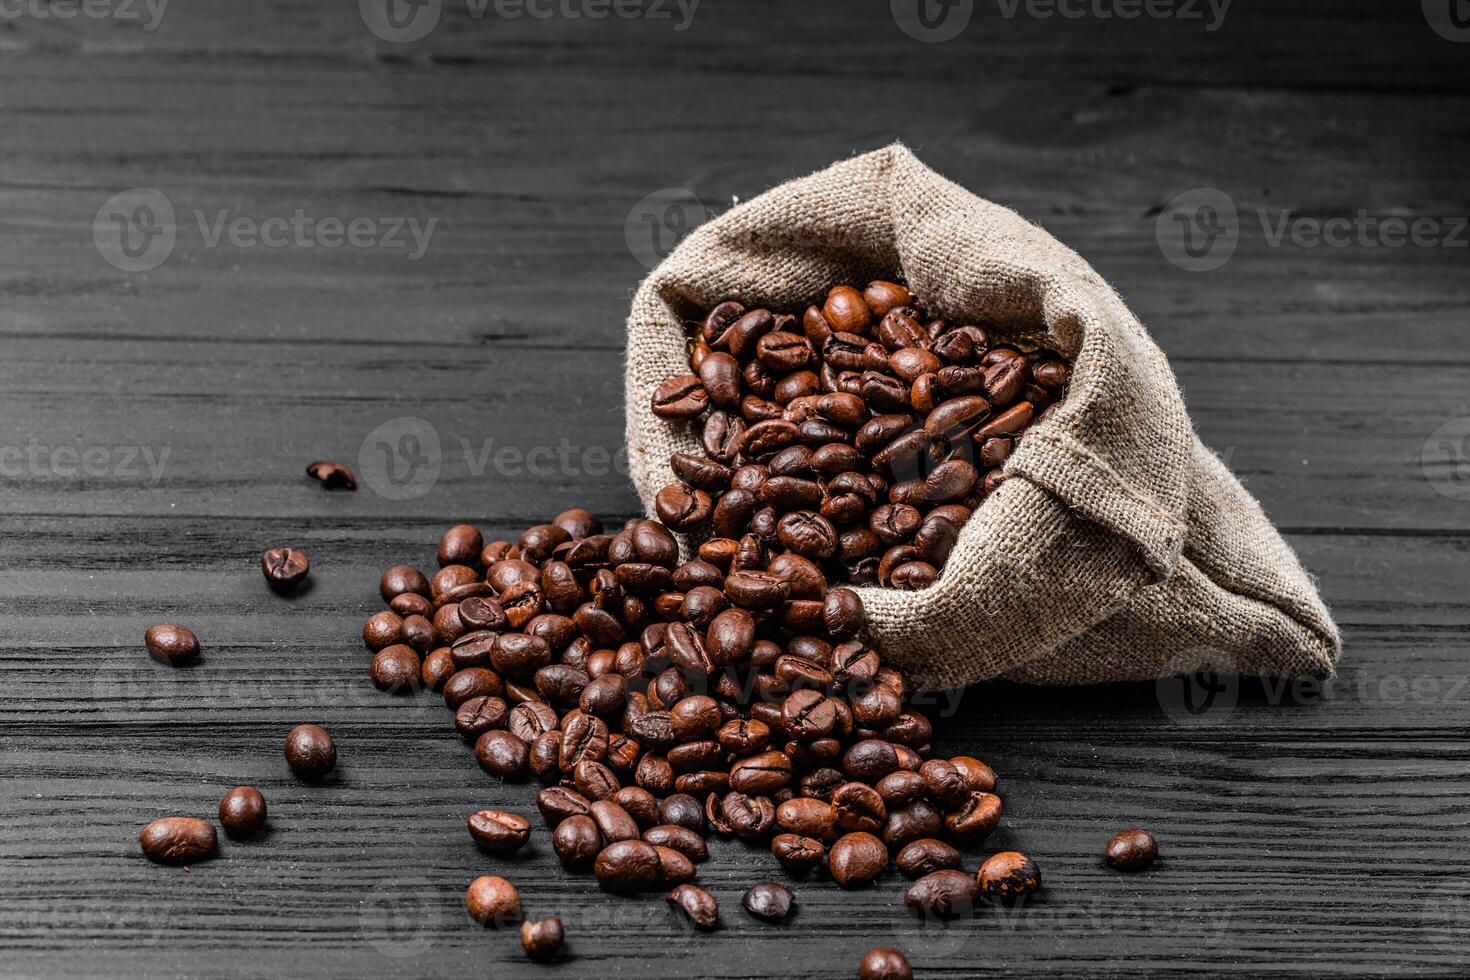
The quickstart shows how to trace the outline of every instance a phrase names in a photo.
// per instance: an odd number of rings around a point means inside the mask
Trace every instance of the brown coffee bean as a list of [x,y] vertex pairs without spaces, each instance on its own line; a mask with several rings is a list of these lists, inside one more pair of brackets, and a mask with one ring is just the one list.
[[831,802],[836,814],[837,827],[842,831],[875,833],[880,830],[887,819],[887,811],[882,798],[875,789],[863,783],[850,782],[835,790]]
[[529,758],[528,742],[507,731],[493,730],[484,733],[475,741],[475,759],[487,773],[507,779],[523,775],[526,770]]
[[554,915],[541,920],[527,920],[522,922],[520,932],[522,947],[527,957],[533,961],[544,962],[554,959],[563,946],[565,935],[562,920]]
[[[149,627],[145,633],[145,644],[152,658],[160,662],[180,665],[188,663],[197,658],[200,648],[198,639],[189,628],[174,624],[158,624]],[[398,619],[393,613],[386,614]]]
[[924,915],[931,915],[941,919],[955,918],[972,912],[977,892],[976,879],[958,870],[942,869],[928,873],[913,883],[905,893],[905,904]]
[[523,847],[530,838],[530,825],[526,819],[516,814],[492,809],[485,809],[470,815],[466,822],[469,832],[479,846],[492,853],[509,854]]
[[308,476],[320,482],[325,489],[342,489],[351,491],[356,489],[356,482],[351,470],[339,463],[333,461],[321,460],[310,463],[305,470]]
[[940,870],[959,870],[961,863],[961,853],[943,841],[933,838],[922,838],[908,843],[901,848],[895,858],[895,863],[901,873],[911,879],[917,879]]
[[825,847],[821,840],[793,833],[783,833],[775,836],[772,840],[771,850],[773,855],[783,868],[792,874],[799,875],[807,873],[819,866],[825,855]]
[[768,795],[789,783],[793,774],[792,759],[782,751],[768,751],[735,761],[730,770],[730,785],[737,792],[754,795]]
[[272,548],[263,554],[261,560],[262,572],[269,586],[275,590],[285,592],[295,588],[306,578],[309,571],[309,561],[305,553],[298,548]]
[[1105,849],[1105,860],[1109,866],[1121,871],[1138,871],[1149,867],[1158,856],[1157,842],[1151,833],[1142,829],[1130,829],[1119,833],[1109,840]]
[[661,418],[672,420],[696,418],[704,412],[710,403],[709,395],[696,375],[682,375],[668,380],[659,385],[653,393],[651,404],[652,412]]
[[693,881],[696,876],[696,870],[691,860],[678,850],[660,846],[654,846],[660,865],[660,877],[663,885],[676,885]]
[[370,675],[373,683],[380,690],[392,693],[407,693],[418,688],[420,680],[421,664],[419,654],[407,645],[396,644],[382,649],[374,655],[370,668]]
[[289,767],[296,776],[306,781],[317,781],[323,779],[335,768],[337,757],[335,744],[331,736],[321,727],[311,724],[303,724],[295,727],[288,733],[284,746],[284,754]]
[[255,836],[264,827],[267,817],[267,806],[264,796],[253,786],[238,786],[229,791],[220,802],[218,809],[219,822],[229,836],[238,839],[244,839]]
[[856,832],[841,836],[831,847],[828,854],[828,867],[833,880],[842,888],[857,888],[871,883],[881,875],[888,862],[888,852],[881,840],[870,833]]
[[518,922],[522,914],[521,903],[517,888],[506,879],[495,876],[482,876],[475,879],[468,887],[466,893],[466,907],[472,919],[487,928],[498,928]]
[[696,832],[686,827],[672,824],[661,824],[648,828],[642,835],[643,840],[657,847],[666,847],[680,852],[692,861],[705,861],[708,857],[708,849],[705,839]]
[[571,869],[581,869],[590,868],[603,847],[603,842],[595,821],[588,815],[573,814],[566,817],[558,823],[552,835],[552,847],[563,865]]
[[704,931],[714,930],[718,923],[718,903],[714,896],[700,887],[687,883],[678,885],[667,894],[666,901],[674,908],[678,910],[697,928]]
[[983,863],[976,877],[979,895],[1002,903],[1023,900],[1041,886],[1041,873],[1035,862],[1023,853],[1012,851],[1006,851],[995,854]]
[[858,972],[859,980],[912,980],[913,972],[906,958],[898,950],[890,948],[876,948],[869,951],[861,961]]
[[157,819],[145,826],[140,833],[139,840],[143,852],[148,859],[160,863],[176,865],[192,864],[215,856],[218,848],[217,836],[212,824],[196,818],[174,816]]
[[957,808],[949,812],[944,819],[945,826],[952,837],[960,842],[970,844],[981,842],[998,825],[1002,812],[1001,798],[993,794],[971,791]]
[[641,840],[631,839],[611,843],[599,853],[594,863],[594,873],[599,883],[604,889],[612,892],[629,893],[649,889],[656,886],[662,879],[662,866],[659,855],[653,846]]
[[742,905],[750,915],[763,921],[774,923],[781,922],[791,914],[795,904],[795,896],[789,888],[777,882],[765,881],[754,885],[745,892],[742,898]]

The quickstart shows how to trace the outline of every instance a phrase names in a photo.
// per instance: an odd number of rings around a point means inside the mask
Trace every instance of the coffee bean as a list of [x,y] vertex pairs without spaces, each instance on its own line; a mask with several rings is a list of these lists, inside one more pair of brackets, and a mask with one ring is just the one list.
[[590,868],[603,847],[603,842],[595,821],[588,815],[573,814],[561,820],[557,825],[552,835],[553,850],[565,866],[572,869]]
[[746,794],[768,795],[791,781],[794,767],[789,756],[780,751],[769,751],[736,761],[730,771],[730,784],[736,791]]
[[898,950],[890,948],[876,948],[869,951],[860,962],[858,974],[860,980],[912,980],[913,972],[906,958]]
[[515,778],[524,774],[528,763],[529,753],[527,742],[508,731],[490,730],[479,736],[475,744],[475,759],[487,773],[506,779]]
[[1002,811],[1001,799],[993,794],[971,791],[959,805],[957,809],[951,810],[944,818],[945,825],[952,837],[963,843],[972,844],[981,842],[998,825]]
[[482,876],[475,879],[466,890],[466,907],[472,919],[487,928],[498,928],[520,921],[522,913],[521,903],[517,888],[506,879],[495,876]]
[[703,834],[705,827],[704,807],[693,797],[686,794],[674,794],[668,796],[659,803],[659,818],[664,824],[680,826],[697,834]]
[[819,865],[825,855],[825,847],[821,840],[793,833],[782,833],[773,837],[771,846],[773,857],[790,873],[800,875],[811,871]]
[[708,857],[708,850],[706,842],[702,836],[686,827],[670,824],[661,824],[650,828],[642,833],[642,839],[648,843],[657,847],[666,847],[680,852],[692,861],[705,861]]
[[364,624],[362,634],[365,645],[375,652],[392,645],[402,643],[404,638],[403,629],[404,618],[390,611],[381,611],[370,616]]
[[1105,850],[1105,860],[1109,866],[1121,871],[1138,871],[1149,867],[1157,857],[1158,853],[1157,843],[1151,833],[1142,829],[1131,829],[1119,833],[1109,840]]
[[178,665],[186,664],[197,658],[200,649],[198,639],[189,628],[174,624],[158,624],[149,627],[145,633],[145,644],[152,658],[160,662]]
[[653,846],[641,840],[632,839],[614,842],[605,847],[597,856],[594,865],[594,873],[600,885],[607,891],[629,893],[648,889],[656,886],[662,877],[662,866],[658,853]]
[[1023,853],[1012,851],[996,853],[982,864],[976,876],[979,894],[984,897],[1005,903],[1024,899],[1040,887],[1041,879],[1040,872],[1035,862]]
[[351,470],[342,464],[331,461],[322,460],[310,463],[305,470],[308,476],[319,481],[327,489],[343,489],[351,491],[356,489],[356,482]]
[[506,693],[504,684],[499,675],[493,671],[482,667],[473,667],[459,670],[451,675],[442,685],[442,696],[447,706],[454,709],[473,698],[483,696],[500,696]]
[[654,846],[660,865],[660,878],[663,885],[675,885],[693,881],[696,876],[696,870],[691,860],[681,852],[668,847]]
[[922,914],[944,919],[954,918],[972,912],[977,892],[976,879],[958,870],[942,869],[927,874],[915,881],[905,893],[905,904]]
[[264,796],[253,786],[238,786],[229,791],[220,802],[218,810],[219,822],[229,836],[238,839],[253,837],[264,827],[267,817],[267,806]]
[[709,403],[709,395],[696,375],[682,375],[668,380],[659,385],[652,396],[651,408],[655,415],[668,420],[692,419],[702,415]]
[[881,829],[887,818],[887,812],[883,799],[875,789],[862,783],[850,782],[840,787],[834,792],[831,803],[835,812],[837,826],[843,831],[852,832],[861,831],[872,833]]
[[309,561],[305,552],[294,548],[273,548],[263,554],[261,560],[262,573],[271,588],[283,592],[292,590],[305,579],[309,570]]
[[421,663],[418,653],[408,646],[401,644],[396,644],[385,648],[374,655],[370,669],[371,679],[378,689],[393,693],[405,693],[416,688],[420,680]]
[[777,882],[765,881],[754,885],[745,892],[742,898],[742,905],[750,915],[760,920],[772,923],[781,922],[791,914],[795,904],[795,896],[789,888]]
[[639,839],[641,835],[637,823],[625,809],[610,799],[602,799],[593,801],[589,808],[591,817],[597,825],[603,839],[609,843],[618,841]]
[[842,836],[831,846],[828,856],[829,871],[834,881],[842,888],[857,888],[871,883],[881,875],[888,862],[888,852],[881,840],[870,833],[854,832]]
[[450,648],[442,647],[433,651],[424,659],[420,673],[420,678],[425,688],[432,691],[441,692],[448,681],[454,674],[456,669]]
[[670,906],[678,910],[698,929],[709,932],[718,926],[718,903],[714,896],[702,888],[686,883],[678,885],[667,894],[666,899]]
[[195,818],[174,816],[157,819],[145,826],[138,837],[145,857],[155,862],[176,865],[192,864],[215,856],[218,848],[216,832],[208,822]]
[[554,959],[564,945],[564,928],[561,918],[554,916],[539,920],[524,920],[521,925],[520,934],[523,950],[528,958],[537,962],[545,962]]
[[390,601],[401,594],[409,593],[427,597],[432,593],[429,581],[420,570],[408,565],[395,565],[384,571],[380,581],[380,593],[385,601]]
[[958,804],[966,800],[971,791],[967,779],[954,764],[946,760],[933,759],[925,762],[919,769],[919,775],[923,779],[927,791],[935,800],[945,804]]
[[932,838],[922,838],[910,842],[903,846],[894,859],[899,871],[911,879],[916,879],[940,870],[959,870],[961,862],[961,853],[945,842]]
[[500,810],[486,809],[472,814],[467,820],[468,830],[478,845],[490,853],[509,854],[523,847],[530,838],[530,823],[521,816]]
[[303,724],[295,727],[288,733],[284,746],[284,754],[289,767],[295,775],[306,781],[318,781],[326,777],[336,766],[337,754],[334,739],[322,728],[313,724]]

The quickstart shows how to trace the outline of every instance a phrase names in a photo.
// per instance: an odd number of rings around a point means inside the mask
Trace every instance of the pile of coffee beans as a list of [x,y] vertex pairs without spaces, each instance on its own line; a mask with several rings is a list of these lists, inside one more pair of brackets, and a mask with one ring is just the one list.
[[[509,540],[488,540],[472,525],[456,525],[442,535],[433,577],[405,564],[387,569],[378,585],[388,608],[368,617],[361,635],[374,654],[369,676],[385,692],[439,691],[480,766],[494,777],[540,781],[537,805],[551,833],[551,847],[568,870],[592,873],[605,891],[628,894],[660,890],[674,909],[701,930],[717,927],[719,902],[693,882],[714,833],[769,849],[778,864],[795,876],[824,872],[839,888],[863,888],[884,875],[892,863],[917,883],[908,903],[944,915],[988,891],[986,881],[960,872],[960,848],[980,846],[1002,816],[994,771],[975,757],[931,758],[932,723],[910,703],[911,684],[863,642],[864,609],[853,589],[832,586],[814,559],[753,533],[707,541],[685,561],[673,533],[657,520],[635,519],[610,532],[586,510],[574,508]],[[469,835],[487,852],[505,856],[528,844],[531,822],[503,809],[484,809],[467,818]],[[467,893],[467,907],[478,921],[497,926],[521,917],[514,886],[502,878],[480,878]],[[797,903],[789,886],[766,880],[748,890],[741,905],[755,919],[779,923]],[[560,924],[522,927],[528,955],[539,956],[562,934]],[[1025,886],[1014,867],[1004,878],[1008,898]]]
[[929,318],[906,285],[876,280],[862,290],[840,284],[799,316],[726,300],[707,312],[691,339],[691,373],[669,378],[655,390],[650,410],[663,419],[692,426],[704,453],[674,455],[670,464],[677,481],[660,490],[654,505],[666,526],[735,542],[752,534],[763,544],[813,563],[832,580],[918,590],[934,583],[968,516],[1003,479],[1002,467],[1027,428],[1054,410],[1070,382],[1070,365],[1049,350],[1023,351],[994,337],[985,327]]

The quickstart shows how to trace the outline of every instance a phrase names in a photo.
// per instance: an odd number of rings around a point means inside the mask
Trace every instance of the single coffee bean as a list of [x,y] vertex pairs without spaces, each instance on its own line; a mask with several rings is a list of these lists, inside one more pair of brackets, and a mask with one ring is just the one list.
[[707,891],[695,885],[686,883],[678,885],[667,894],[666,901],[681,913],[697,928],[703,931],[709,931],[717,928],[719,911],[717,899]]
[[991,767],[978,759],[966,756],[956,756],[949,760],[960,772],[965,778],[970,790],[985,793],[993,793],[997,784],[997,778]]
[[456,671],[451,650],[445,646],[432,651],[424,660],[420,672],[420,678],[424,687],[431,691],[442,692],[446,684]]
[[742,905],[750,915],[763,921],[774,923],[782,922],[790,915],[795,904],[795,896],[789,888],[777,882],[765,881],[754,885],[745,892],[742,898]]
[[216,833],[212,825],[201,819],[175,816],[157,819],[145,826],[139,836],[141,848],[148,859],[160,863],[178,865],[192,864],[215,856],[218,846]]
[[390,601],[401,594],[409,593],[427,597],[431,595],[431,586],[426,576],[416,568],[408,565],[395,565],[384,571],[380,581],[380,593],[385,601]]
[[664,885],[675,885],[693,881],[696,876],[696,870],[692,861],[682,853],[674,849],[660,846],[654,846],[660,865],[660,878]]
[[145,644],[152,658],[160,662],[178,665],[187,663],[197,658],[200,649],[198,639],[189,628],[174,624],[157,624],[149,627],[145,633]]
[[772,840],[771,850],[774,857],[790,874],[805,874],[818,866],[825,855],[825,847],[821,840],[793,833],[783,833],[775,836]]
[[336,766],[337,754],[334,739],[322,728],[313,724],[303,724],[295,727],[288,733],[284,746],[284,754],[289,767],[298,778],[307,781],[318,781],[326,777]]
[[663,799],[659,804],[659,818],[664,824],[680,826],[697,834],[703,834],[705,829],[704,807],[693,797],[686,794],[672,794]]
[[530,825],[526,819],[516,814],[487,808],[470,815],[467,821],[468,830],[478,845],[487,851],[498,854],[509,854],[523,847],[530,838]]
[[832,796],[831,804],[835,812],[837,826],[841,831],[875,833],[882,828],[888,816],[882,796],[873,788],[860,782],[850,782],[838,788]]
[[659,385],[652,396],[651,408],[655,415],[668,420],[693,419],[702,414],[709,405],[709,395],[696,375],[682,375],[668,380]]
[[950,919],[969,913],[973,910],[977,887],[975,879],[959,870],[941,869],[927,874],[915,881],[905,893],[905,904],[923,915],[930,915],[943,919]]
[[310,463],[305,470],[308,476],[319,481],[327,489],[343,489],[351,491],[356,489],[356,481],[350,469],[343,465],[333,461],[322,460]]
[[484,733],[475,741],[475,758],[486,772],[504,779],[512,779],[524,774],[529,760],[529,748],[527,742],[508,731],[492,730]]
[[610,799],[592,801],[590,808],[590,814],[597,825],[603,839],[609,843],[618,841],[639,839],[641,835],[637,823],[625,809]]
[[944,804],[959,804],[967,798],[971,792],[967,779],[954,764],[946,760],[932,759],[927,761],[920,767],[919,774],[924,781],[927,792],[937,801]]
[[403,626],[404,618],[390,611],[380,611],[367,619],[364,624],[362,634],[365,645],[375,652],[391,645],[402,643],[404,639]]
[[685,827],[672,824],[661,824],[650,828],[642,833],[642,839],[648,843],[657,847],[666,847],[680,852],[692,861],[705,861],[708,857],[708,849],[705,839],[697,833]]
[[895,858],[895,863],[901,873],[911,879],[917,879],[940,870],[959,870],[961,863],[961,853],[943,841],[932,838],[922,838],[910,842],[903,846]]
[[599,883],[604,889],[612,892],[627,893],[646,890],[655,886],[662,878],[662,865],[658,853],[653,846],[641,840],[632,839],[612,842],[599,853],[594,863],[594,873]]
[[294,548],[273,548],[263,554],[261,560],[262,573],[271,588],[282,592],[292,590],[305,579],[309,571],[309,561],[305,552]]
[[1000,902],[1023,900],[1037,889],[1042,882],[1039,869],[1033,860],[1023,853],[1012,851],[996,853],[982,864],[976,876],[979,895]]
[[840,837],[829,850],[828,865],[833,881],[843,888],[857,888],[871,883],[881,875],[888,862],[888,852],[882,841],[871,833],[855,832]]
[[574,814],[565,818],[558,823],[552,835],[552,848],[564,865],[572,870],[590,868],[602,849],[603,842],[595,821],[590,816]]
[[473,698],[483,696],[501,696],[506,694],[506,688],[499,675],[487,668],[479,667],[473,667],[458,670],[448,677],[441,688],[444,701],[448,707],[455,709]]
[[239,786],[230,790],[221,800],[218,810],[219,822],[229,836],[238,839],[253,837],[264,827],[267,817],[267,806],[264,796],[253,786]]
[[962,843],[973,844],[981,842],[998,824],[1003,811],[1000,798],[994,794],[971,791],[957,809],[951,810],[944,818],[945,825],[951,836]]
[[545,962],[554,959],[564,945],[564,927],[561,919],[555,915],[539,920],[526,920],[522,922],[520,930],[521,943],[527,958],[537,962]]
[[392,693],[406,693],[417,688],[420,681],[421,663],[418,653],[407,645],[396,644],[382,649],[374,655],[370,669],[370,674],[373,684],[380,690]]
[[498,928],[521,920],[522,911],[520,897],[514,885],[504,878],[495,876],[482,876],[475,879],[469,886],[466,893],[466,906],[472,919],[487,928]]
[[1121,871],[1136,871],[1145,869],[1153,863],[1158,854],[1157,842],[1151,833],[1142,829],[1130,829],[1119,833],[1108,841],[1105,851],[1105,860],[1109,866]]
[[859,980],[912,980],[913,972],[909,963],[901,952],[891,948],[882,947],[869,950],[860,963],[858,972]]

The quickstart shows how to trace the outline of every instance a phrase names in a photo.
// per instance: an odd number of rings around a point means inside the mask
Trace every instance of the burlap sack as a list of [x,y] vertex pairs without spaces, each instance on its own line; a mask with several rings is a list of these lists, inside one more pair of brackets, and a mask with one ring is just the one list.
[[1277,676],[1330,676],[1341,643],[1338,632],[1306,573],[1256,502],[1195,436],[1168,361],[1121,300],[1082,258],[1015,213],[973,195],[922,165],[907,148],[895,144],[779,186],[694,230],[640,286],[628,320],[625,392],[631,475],[649,514],[657,491],[673,479],[667,460],[674,451],[701,452],[688,427],[663,421],[650,412],[651,392],[666,377],[688,372],[686,324],[722,298],[798,312],[833,285],[901,275],[931,311],[952,321],[988,323],[1025,347],[1044,343],[1075,361],[1070,391],[1057,412],[1027,432],[1005,466],[1006,480],[969,519],[936,585],[918,592],[863,588],[870,637],[883,655],[928,684],[950,686],[998,677],[1050,685],[1146,679],[1202,669]]

